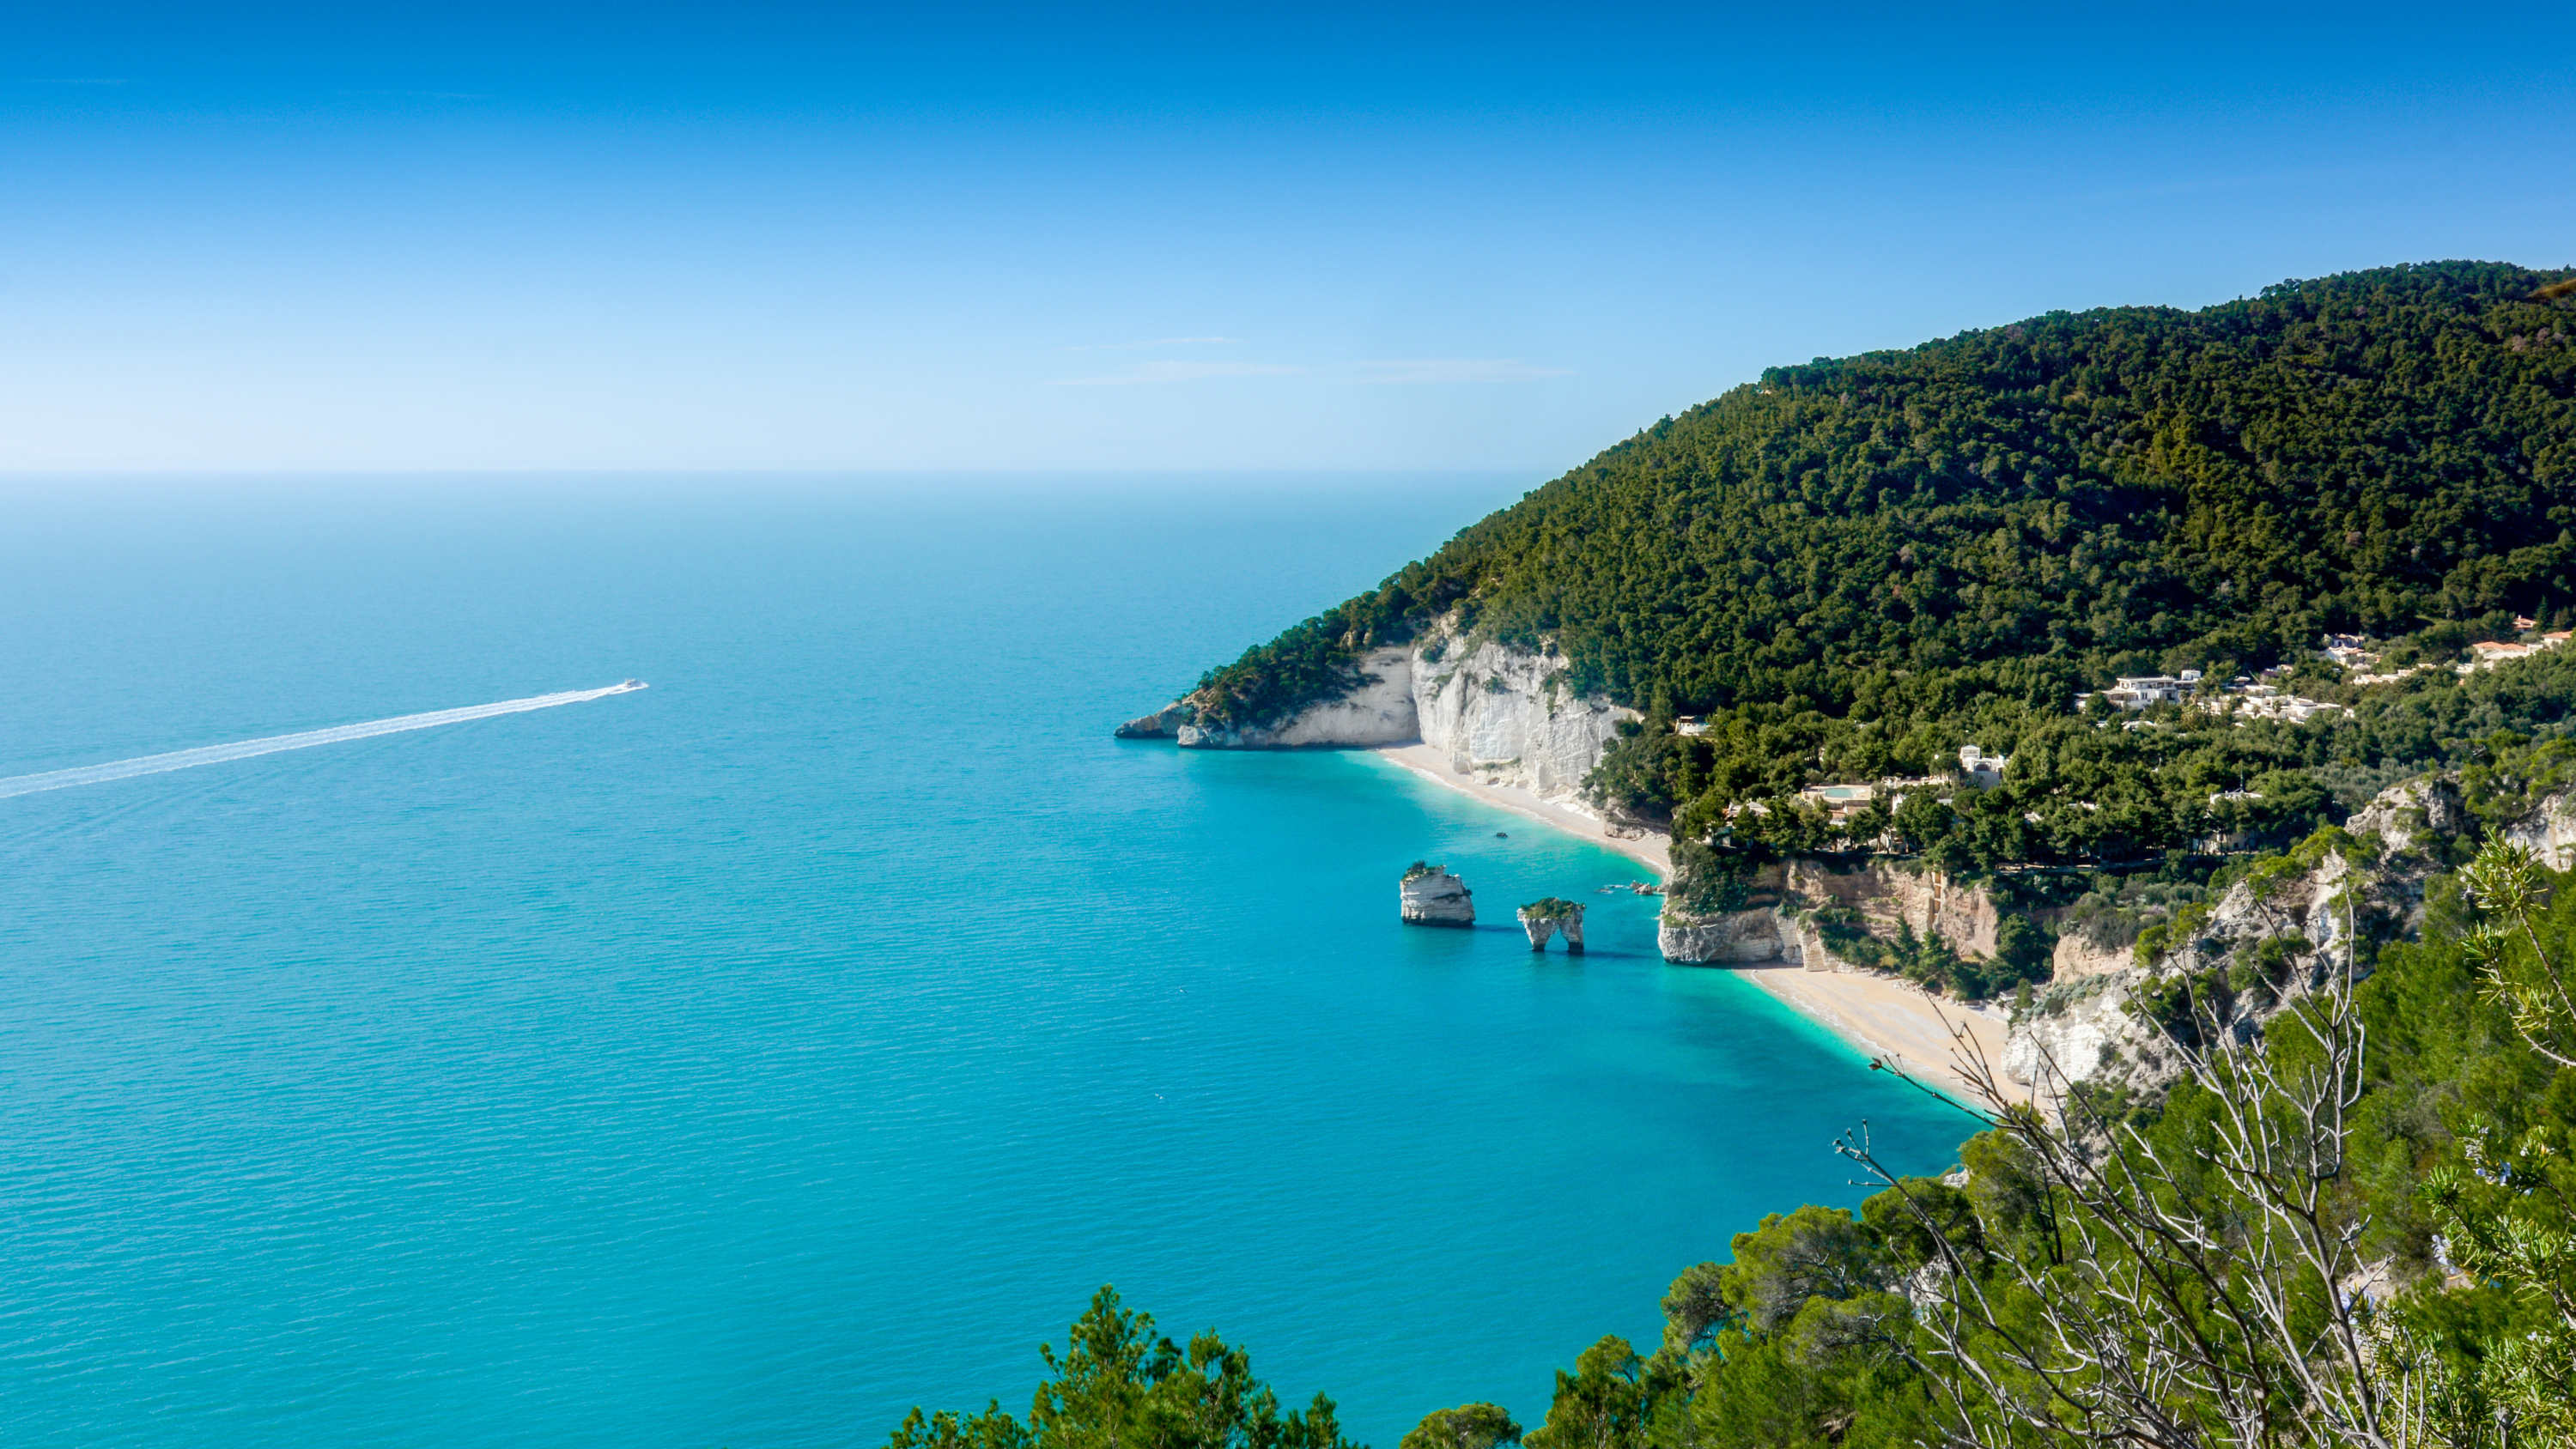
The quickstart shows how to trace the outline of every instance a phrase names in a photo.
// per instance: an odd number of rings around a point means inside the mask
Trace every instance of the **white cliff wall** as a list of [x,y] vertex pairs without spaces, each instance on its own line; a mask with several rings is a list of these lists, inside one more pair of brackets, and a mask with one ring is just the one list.
[[1406,743],[1420,737],[1414,687],[1414,650],[1406,647],[1374,650],[1359,663],[1363,673],[1374,678],[1346,697],[1310,706],[1269,733],[1268,743],[1275,747],[1324,746],[1369,746]]
[[[1363,747],[1408,743],[1420,737],[1414,698],[1415,648],[1401,646],[1375,649],[1358,661],[1364,682],[1348,695],[1311,705],[1274,727],[1238,730],[1187,723],[1175,725],[1173,736],[1182,748],[1247,749],[1314,747]],[[1120,733],[1129,737],[1152,737],[1150,725],[1164,716],[1150,716],[1122,727]],[[1186,706],[1186,700],[1164,711],[1166,717]]]
[[1415,645],[1412,670],[1414,705],[1422,741],[1444,752],[1452,769],[1525,789],[1555,803],[1582,806],[1582,782],[1599,761],[1619,722],[1639,718],[1638,713],[1598,696],[1577,696],[1562,681],[1569,662],[1551,648],[1541,652],[1488,640],[1470,645],[1436,629]]
[[[1310,706],[1273,728],[1238,731],[1176,723],[1172,734],[1186,748],[1370,747],[1422,741],[1442,751],[1454,771],[1528,789],[1551,802],[1582,808],[1582,784],[1622,722],[1640,716],[1599,696],[1577,697],[1561,680],[1569,662],[1552,648],[1537,650],[1490,641],[1461,641],[1444,622],[1410,645],[1374,650],[1359,663],[1369,681],[1347,696]],[[1131,737],[1151,737],[1161,715],[1127,725]]]
[[[2009,1024],[2006,1045],[1998,1064],[2009,1080],[2055,1091],[2091,1080],[2122,1061],[2127,1053],[2151,1051],[2160,1034],[2128,1013],[2129,992],[2141,973],[2125,969],[2054,986],[2042,999],[2042,1007],[2017,1013]],[[2158,1084],[2169,1078],[2160,1075],[2151,1079]]]
[[2576,855],[2576,797],[2560,794],[2547,797],[2527,817],[2504,827],[2501,833],[2507,841],[2531,851],[2551,870],[2566,870]]

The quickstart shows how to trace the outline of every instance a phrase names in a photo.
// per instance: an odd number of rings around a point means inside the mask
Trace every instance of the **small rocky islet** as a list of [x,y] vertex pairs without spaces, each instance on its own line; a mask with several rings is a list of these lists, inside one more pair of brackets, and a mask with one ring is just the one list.
[[1439,926],[1470,927],[1475,923],[1472,893],[1461,878],[1438,865],[1415,861],[1407,869],[1400,882],[1400,919],[1407,924]]
[[[1399,883],[1399,915],[1404,924],[1471,928],[1475,921],[1472,893],[1462,878],[1442,866],[1417,860],[1407,867]],[[1561,932],[1570,954],[1584,954],[1583,919],[1587,908],[1581,903],[1551,896],[1518,908],[1516,916],[1527,935],[1533,951],[1541,951]]]

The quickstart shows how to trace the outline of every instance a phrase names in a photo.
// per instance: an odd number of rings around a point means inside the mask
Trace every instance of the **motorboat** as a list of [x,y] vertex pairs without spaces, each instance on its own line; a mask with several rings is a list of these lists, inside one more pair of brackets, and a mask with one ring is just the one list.
[[636,678],[628,678],[619,687],[624,690],[639,690],[649,687],[644,680]]

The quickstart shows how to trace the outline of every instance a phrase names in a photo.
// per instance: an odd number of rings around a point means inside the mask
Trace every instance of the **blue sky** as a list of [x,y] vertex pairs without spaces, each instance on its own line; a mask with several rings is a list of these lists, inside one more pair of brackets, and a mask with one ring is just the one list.
[[2060,307],[2221,301],[2287,277],[2436,257],[2576,262],[2576,63],[2559,9],[2388,7],[1124,7],[1117,9],[534,6],[26,7],[0,55],[0,470],[1501,468],[1551,475],[1640,426],[1788,361],[1910,343]]

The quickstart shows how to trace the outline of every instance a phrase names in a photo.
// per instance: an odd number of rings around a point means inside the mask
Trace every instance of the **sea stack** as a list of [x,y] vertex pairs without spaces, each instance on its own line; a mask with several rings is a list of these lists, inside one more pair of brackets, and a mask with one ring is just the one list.
[[1400,883],[1400,919],[1409,924],[1467,927],[1474,924],[1472,893],[1460,878],[1448,872],[1444,867],[1416,861],[1408,868]]
[[1529,940],[1532,951],[1542,951],[1557,932],[1557,922],[1552,918],[1533,914],[1533,908],[1523,906],[1518,914]]
[[1583,954],[1585,950],[1582,927],[1585,905],[1558,898],[1551,897],[1520,907],[1518,917],[1528,936],[1533,951],[1543,951],[1551,938],[1561,931],[1565,937],[1569,954]]

